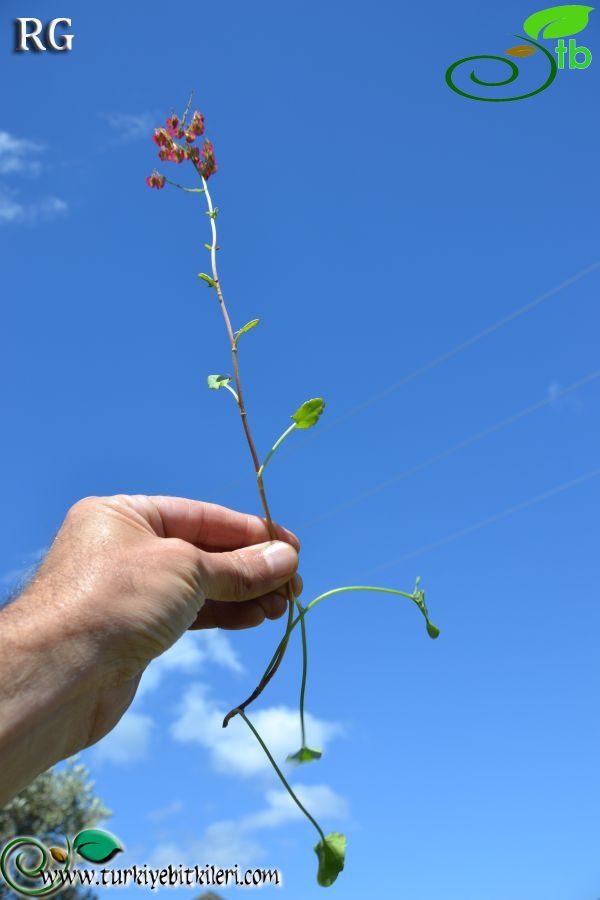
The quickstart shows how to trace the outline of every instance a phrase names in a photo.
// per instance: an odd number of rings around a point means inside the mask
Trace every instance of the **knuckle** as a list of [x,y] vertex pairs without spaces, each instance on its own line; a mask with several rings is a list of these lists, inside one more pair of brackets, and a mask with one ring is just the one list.
[[69,508],[68,515],[75,515],[82,512],[86,512],[95,507],[100,498],[94,495],[90,495],[79,499]]
[[162,538],[160,541],[160,545],[166,554],[177,556],[188,562],[193,559],[195,555],[194,552],[195,548],[188,542],[180,538]]
[[235,600],[243,600],[251,593],[254,585],[254,580],[246,559],[241,555],[237,555],[234,559],[234,564],[231,574],[231,591]]

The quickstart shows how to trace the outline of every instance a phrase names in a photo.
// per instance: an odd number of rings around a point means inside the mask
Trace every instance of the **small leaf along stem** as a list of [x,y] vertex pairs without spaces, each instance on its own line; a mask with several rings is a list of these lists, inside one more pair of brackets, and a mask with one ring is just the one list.
[[292,789],[257,730],[247,717],[243,709],[238,708],[233,712],[240,715],[244,720],[253,733],[266,755],[274,770],[294,802],[312,824],[315,828],[324,842],[326,841],[325,834],[319,825],[310,813],[305,808]]
[[[204,133],[204,116],[198,111],[194,112],[186,131],[184,127],[192,104],[192,93],[181,123],[174,112],[166,121],[166,127],[154,129],[153,140],[159,148],[159,158],[177,163],[190,159],[200,179],[202,187],[190,188],[169,180],[155,170],[146,180],[148,187],[160,189],[167,183],[185,192],[205,194],[207,205],[206,213],[211,223],[212,243],[203,245],[210,253],[212,276],[200,272],[198,277],[216,292],[229,340],[233,369],[234,391],[231,375],[207,375],[208,389],[215,390],[225,387],[236,401],[254,469],[267,532],[272,541],[278,538],[268,505],[263,478],[266,467],[274,454],[289,434],[297,428],[303,430],[314,427],[326,407],[323,397],[314,397],[302,403],[291,417],[293,422],[274,443],[261,464],[252,438],[242,392],[238,355],[238,342],[241,336],[257,326],[260,319],[252,319],[234,333],[218,276],[216,253],[218,249],[216,221],[218,210],[212,203],[207,181],[217,168],[211,141],[205,138],[201,152],[195,144],[196,138]],[[314,849],[320,862],[316,880],[323,886],[331,886],[344,867],[346,837],[336,832],[326,836],[316,821],[296,796],[259,733],[247,717],[245,710],[263,691],[275,674],[283,659],[294,628],[300,625],[302,642],[302,675],[299,698],[302,745],[299,751],[287,757],[288,761],[301,763],[319,759],[322,755],[321,751],[306,746],[305,701],[308,658],[305,616],[307,612],[329,596],[348,591],[369,591],[393,594],[412,600],[419,608],[425,619],[429,636],[436,639],[440,632],[430,621],[423,591],[419,590],[418,578],[412,594],[390,588],[356,585],[332,589],[316,597],[305,607],[294,594],[291,579],[286,585],[288,612],[285,631],[257,687],[245,701],[232,709],[224,718],[223,727],[237,714],[242,717],[254,735],[288,794],[318,832],[320,840]],[[185,137],[185,145],[175,141]]]
[[[217,240],[216,217],[206,179],[195,164],[201,179],[207,202],[212,234],[211,263],[214,283],[230,343],[234,376],[236,387],[236,399],[244,431],[257,477],[257,485],[270,538],[275,541],[277,537],[273,524],[263,483],[261,467],[249,426],[243,396],[238,363],[237,344],[219,280],[216,257]],[[223,727],[226,727],[231,718],[252,703],[262,692],[278,669],[287,648],[288,638],[294,611],[295,599],[291,582],[286,585],[288,600],[288,614],[285,634],[279,645],[277,659],[273,661],[269,671],[262,679],[250,696],[240,705],[228,713],[223,722]]]

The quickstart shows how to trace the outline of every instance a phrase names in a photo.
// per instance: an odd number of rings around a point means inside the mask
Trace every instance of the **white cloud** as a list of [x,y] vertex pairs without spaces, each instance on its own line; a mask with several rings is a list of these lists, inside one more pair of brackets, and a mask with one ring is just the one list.
[[150,811],[146,814],[146,818],[151,821],[158,823],[170,817],[178,814],[183,811],[184,806],[181,800],[175,800],[167,806]]
[[151,868],[162,868],[170,865],[213,865],[220,868],[228,868],[237,864],[243,869],[256,865],[257,861],[264,857],[265,850],[250,837],[241,833],[237,823],[233,821],[224,821],[208,826],[197,840],[182,843],[166,842],[155,845],[149,857],[148,863]]
[[148,138],[152,135],[153,131],[156,126],[155,117],[152,113],[146,112],[141,113],[110,113],[105,116],[110,126],[117,131],[121,139],[127,141],[142,138]]
[[[238,716],[231,720],[227,728],[223,729],[222,722],[227,710],[219,707],[217,703],[209,697],[206,686],[200,683],[195,683],[190,686],[180,702],[179,713],[170,730],[174,739],[183,742],[194,742],[203,746],[209,751],[214,768],[222,772],[250,776],[268,771],[271,767],[262,749],[244,722]],[[299,749],[301,737],[297,710],[282,706],[253,710],[252,721],[277,762],[283,761],[288,754]],[[322,750],[328,742],[343,731],[340,724],[317,719],[308,712],[305,716],[309,745]]]
[[56,197],[47,197],[39,203],[39,213],[46,218],[53,218],[67,212],[68,208],[68,204],[60,198]]
[[547,391],[548,401],[551,406],[556,409],[568,409],[575,412],[580,412],[583,408],[583,402],[578,394],[574,394],[565,389],[554,380],[548,387]]
[[171,672],[196,673],[207,663],[214,663],[237,673],[242,673],[244,669],[227,636],[215,629],[188,631],[168,650],[150,663],[143,675],[137,693],[137,697],[142,697],[156,689],[166,675]]
[[39,160],[31,158],[43,150],[43,145],[30,140],[18,138],[5,131],[0,131],[0,175],[13,174],[17,173],[22,174],[39,175],[42,168]]
[[[64,200],[55,196],[48,196],[31,200],[24,200],[8,187],[0,186],[0,224],[36,224],[40,222],[52,220],[66,213],[69,206]],[[0,176],[39,176],[44,168],[37,157],[44,149],[43,145],[31,140],[17,137],[6,131],[0,131]]]
[[[298,819],[303,819],[304,815],[285,790],[269,790],[266,795],[267,807],[263,810],[245,817],[240,821],[239,826],[243,831],[251,831],[262,828],[276,828],[285,823]],[[326,785],[311,785],[291,784],[292,789],[300,801],[317,820],[323,818],[346,819],[348,815],[347,801]]]
[[31,202],[22,202],[6,191],[0,193],[0,224],[36,224],[40,222],[52,220],[66,213],[68,209],[68,204],[60,198],[51,196]]
[[[267,791],[265,808],[236,820],[224,820],[208,825],[199,838],[184,845],[170,842],[156,845],[149,865],[160,868],[170,864],[193,864],[204,865],[208,863],[224,868],[237,864],[241,867],[255,866],[265,858],[265,849],[255,841],[253,832],[263,829],[280,829],[283,825],[305,819],[303,814],[284,789]],[[347,801],[326,785],[291,785],[300,800],[317,820],[332,818],[338,822],[348,818]]]
[[148,750],[152,729],[156,726],[151,717],[136,712],[128,711],[113,730],[96,745],[92,749],[95,759],[100,762],[110,762],[118,764],[134,762],[144,757]]
[[236,654],[231,642],[223,632],[215,628],[197,632],[202,638],[207,658],[208,661],[216,663],[237,673],[243,674],[245,670]]
[[4,224],[22,220],[24,215],[24,208],[21,204],[6,196],[0,195],[0,223]]

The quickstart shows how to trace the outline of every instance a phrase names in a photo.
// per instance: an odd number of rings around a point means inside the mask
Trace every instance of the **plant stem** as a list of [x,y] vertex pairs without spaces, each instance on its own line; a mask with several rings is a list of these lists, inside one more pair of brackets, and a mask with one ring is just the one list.
[[[288,632],[286,632],[286,637],[289,641],[289,636],[296,626],[303,621],[307,613],[319,603],[323,600],[336,594],[348,591],[368,591],[389,593],[409,599],[418,604],[416,595],[394,589],[385,588],[370,586],[346,586],[330,590],[320,595],[305,606],[299,614],[293,621]],[[265,674],[269,672],[269,668],[275,663],[280,648],[278,647],[275,652],[267,669]],[[426,615],[426,621],[429,621]]]
[[268,462],[286,437],[297,427],[297,423],[295,421],[280,437],[275,443],[268,453],[259,469],[257,473],[257,477],[261,478]]
[[188,188],[170,180],[165,177],[165,182],[183,191],[193,193],[204,193],[204,188]]
[[[207,201],[212,234],[211,265],[216,290],[230,343],[234,375],[237,393],[237,402],[244,431],[257,477],[257,484],[270,538],[275,541],[277,537],[273,524],[265,492],[260,464],[247,419],[241,385],[236,342],[219,280],[216,258],[217,239],[216,220],[212,201],[206,180],[200,171],[199,167],[195,166],[200,176]],[[288,605],[288,614],[285,634],[278,648],[277,658],[273,661],[268,673],[262,679],[250,696],[240,705],[228,713],[223,722],[225,728],[229,721],[239,710],[243,710],[260,695],[278,669],[287,648],[288,636],[293,618],[295,601],[291,581],[287,585]]]
[[190,110],[194,95],[194,91],[191,91],[187,107],[186,107],[181,124],[181,127],[184,127],[185,125],[186,120]]
[[256,729],[249,720],[242,709],[239,708],[234,711],[241,716],[249,727],[260,744],[274,769],[288,793],[299,808],[313,825],[319,834],[324,844],[325,842],[325,834],[317,822],[302,804],[290,786],[274,759],[265,743]]
[[222,385],[232,394],[239,406],[239,399],[237,394],[230,385],[226,384]]
[[[305,704],[305,697],[307,674],[307,645],[306,628],[304,618],[304,609],[298,600],[296,602],[299,609],[299,616],[301,627],[302,649],[302,673],[299,708],[301,728],[301,745],[303,749],[306,745],[306,739],[305,716],[304,710]],[[293,622],[290,631],[290,633],[293,627]]]

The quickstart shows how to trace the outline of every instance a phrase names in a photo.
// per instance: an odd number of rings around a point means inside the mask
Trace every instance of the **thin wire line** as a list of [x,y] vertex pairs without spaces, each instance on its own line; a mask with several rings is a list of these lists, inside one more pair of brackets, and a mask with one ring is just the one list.
[[474,434],[436,454],[402,471],[376,486],[357,495],[345,502],[322,513],[312,520],[299,524],[297,530],[304,531],[338,514],[347,510],[408,478],[495,433],[521,420],[539,410],[555,402],[562,397],[600,378],[600,370],[595,370],[571,385],[553,394]]
[[[489,335],[499,330],[518,318],[537,307],[564,289],[571,286],[584,277],[600,268],[599,260],[548,291],[472,336],[409,373],[401,379],[380,392],[372,395],[329,423],[319,430],[321,434],[345,421],[359,412],[391,394],[400,388],[450,360]],[[316,430],[313,437],[317,436]]]
[[[559,293],[587,276],[600,269],[600,259],[516,310],[500,319],[409,373],[401,379],[388,387],[383,391],[377,392],[327,424],[320,422],[318,428],[312,429],[310,433],[303,436],[303,445],[308,440],[313,440],[344,422],[348,419],[432,370],[444,364],[489,335],[494,333],[539,306]],[[219,490],[220,495],[246,482],[246,478],[242,477],[228,483]],[[284,454],[293,453],[300,449],[299,445],[288,445],[280,451]]]
[[364,575],[371,575],[450,543],[463,538],[495,523],[557,495],[563,493],[600,476],[600,468],[596,468],[580,476],[519,503],[509,508],[467,527],[451,533],[431,543],[422,546],[399,557],[395,558],[367,571]]

